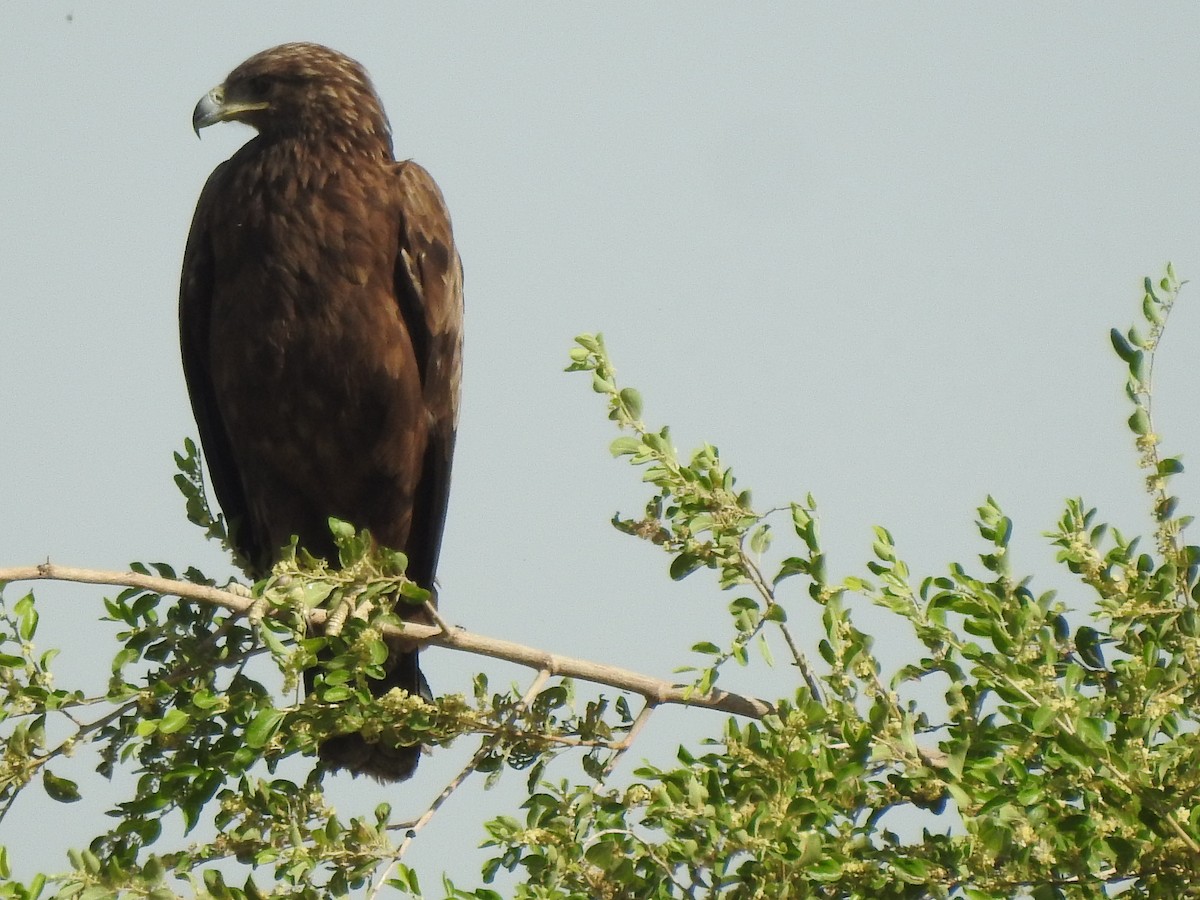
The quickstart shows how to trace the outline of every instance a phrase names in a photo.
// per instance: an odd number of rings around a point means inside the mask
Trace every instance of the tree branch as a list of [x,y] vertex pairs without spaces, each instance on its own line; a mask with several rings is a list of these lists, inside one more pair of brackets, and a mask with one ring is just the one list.
[[[715,689],[703,695],[684,685],[675,684],[626,669],[560,655],[508,641],[453,628],[448,629],[412,622],[401,627],[383,626],[383,633],[402,637],[423,645],[431,645],[509,661],[557,676],[570,677],[601,684],[641,695],[652,705],[673,704],[711,709],[752,718],[761,718],[775,710],[767,701]],[[197,602],[216,605],[240,615],[248,615],[255,606],[257,600],[231,590],[136,573],[83,569],[47,563],[29,567],[0,568],[0,586],[8,582],[40,580],[110,585],[135,588]],[[329,616],[324,610],[314,610],[308,614],[311,625],[319,628]]]

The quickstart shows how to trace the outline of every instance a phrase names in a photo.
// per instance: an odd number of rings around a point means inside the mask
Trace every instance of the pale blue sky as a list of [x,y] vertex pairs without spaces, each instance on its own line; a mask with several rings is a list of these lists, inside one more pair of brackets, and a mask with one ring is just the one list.
[[[441,577],[445,615],[470,629],[666,676],[697,639],[724,635],[724,597],[702,573],[677,586],[665,579],[666,558],[610,529],[608,518],[645,502],[638,475],[608,458],[609,426],[585,379],[560,373],[574,333],[603,329],[623,380],[642,389],[650,422],[670,422],[681,449],[716,442],[764,508],[814,493],[836,573],[859,572],[874,523],[887,525],[921,575],[979,551],[971,526],[975,506],[991,492],[1017,522],[1017,568],[1080,600],[1039,533],[1054,526],[1064,497],[1082,494],[1120,525],[1136,529],[1146,521],[1107,330],[1135,316],[1142,277],[1172,258],[1182,278],[1200,278],[1198,159],[1200,7],[1193,4],[551,4],[117,4],[0,2],[0,412],[2,419],[0,564],[56,562],[120,569],[133,559],[194,563],[215,574],[226,565],[183,518],[170,455],[194,429],[179,368],[175,316],[179,262],[195,199],[209,171],[251,135],[238,125],[209,129],[198,143],[189,128],[194,102],[248,54],[287,40],[316,40],[355,56],[370,69],[394,125],[398,155],[415,157],[437,177],[452,211],[466,271],[468,317],[463,415]],[[112,789],[101,785],[73,808],[25,798],[0,830],[20,873],[65,867],[64,848],[100,831]],[[1191,288],[1176,315],[1159,369],[1158,414],[1171,451],[1200,446],[1193,347],[1200,341],[1200,299]],[[46,640],[88,660],[63,664],[60,684],[106,674],[111,651],[97,590],[39,587]],[[515,797],[521,776],[495,795],[470,786],[416,843],[412,864],[471,883],[478,870],[478,821]],[[417,813],[471,752],[465,744],[426,760],[415,782],[387,789],[339,781],[334,791],[351,812],[384,798]],[[668,764],[676,740],[720,729],[710,713],[662,711],[631,756]],[[435,650],[424,665],[436,691],[466,690],[477,661]],[[790,694],[793,674],[728,672],[728,687]],[[797,584],[793,621],[812,621]],[[481,662],[498,683],[521,672]]]

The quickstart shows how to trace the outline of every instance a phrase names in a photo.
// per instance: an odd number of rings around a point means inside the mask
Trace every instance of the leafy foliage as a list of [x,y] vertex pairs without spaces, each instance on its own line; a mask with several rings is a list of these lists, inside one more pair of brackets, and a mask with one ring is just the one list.
[[[1143,540],[1108,527],[1082,499],[1070,499],[1050,539],[1063,566],[1094,599],[1076,611],[1016,572],[1010,550],[1015,525],[991,496],[978,508],[979,559],[928,577],[914,576],[887,528],[875,528],[870,558],[860,573],[834,576],[821,544],[815,500],[759,511],[715,447],[703,445],[684,462],[665,429],[646,426],[639,393],[619,384],[600,335],[580,335],[568,368],[589,374],[621,433],[611,451],[641,469],[652,495],[639,515],[614,518],[616,527],[665,551],[675,580],[710,570],[729,600],[729,633],[695,645],[693,664],[682,668],[695,691],[709,691],[729,664],[772,663],[772,640],[791,656],[772,712],[759,721],[727,719],[700,754],[681,747],[672,762],[645,763],[620,785],[608,776],[614,753],[636,726],[626,698],[593,700],[580,712],[570,683],[494,694],[481,674],[473,698],[371,697],[366,681],[384,659],[379,629],[396,622],[390,598],[426,599],[403,575],[405,561],[343,523],[331,523],[342,556],[334,568],[295,552],[253,589],[249,616],[129,589],[106,603],[109,616],[125,628],[107,691],[97,696],[53,687],[50,654],[34,650],[38,616],[32,594],[0,607],[0,689],[4,690],[0,813],[35,780],[60,803],[80,799],[66,762],[82,740],[99,745],[105,775],[127,765],[139,773],[136,794],[113,811],[118,824],[71,857],[71,872],[25,885],[10,881],[8,859],[0,850],[0,897],[34,897],[52,882],[59,896],[173,896],[176,882],[203,897],[334,896],[388,886],[404,895],[423,895],[387,806],[345,823],[325,803],[319,767],[299,781],[281,776],[283,760],[311,758],[316,736],[371,726],[381,740],[438,744],[469,733],[483,737],[474,765],[494,779],[506,766],[528,770],[529,793],[522,812],[485,822],[485,883],[511,870],[516,898],[1062,898],[1195,896],[1200,878],[1199,548],[1188,544],[1170,480],[1184,469],[1178,457],[1163,457],[1152,411],[1153,359],[1180,286],[1171,268],[1157,284],[1146,281],[1140,325],[1111,337],[1126,370],[1130,421],[1152,505],[1153,533]],[[918,658],[886,671],[860,618],[869,605],[890,635],[910,634]],[[206,507],[194,446],[178,456],[189,517],[219,540],[224,528]],[[312,696],[281,704],[255,672],[256,659],[272,661],[287,694],[318,657],[326,668]],[[583,777],[547,781],[546,763],[566,749],[584,750]],[[172,816],[194,835],[205,822],[216,838],[166,850],[161,825]],[[820,616],[820,638],[804,649],[789,631],[788,618]],[[496,900],[498,892],[442,881],[442,896]],[[304,618],[318,607],[328,615],[325,635],[309,635]],[[248,877],[238,888],[224,882],[234,862]],[[71,736],[57,743],[47,737],[63,721]]]
[[[138,773],[134,795],[110,811],[117,824],[68,857],[73,871],[49,878],[59,897],[176,896],[167,881],[182,878],[190,895],[220,897],[338,897],[381,878],[416,885],[416,876],[398,863],[390,807],[343,823],[324,800],[320,765],[298,782],[275,774],[284,759],[313,757],[319,737],[355,731],[398,744],[439,744],[473,733],[485,739],[476,766],[496,777],[505,765],[537,773],[564,748],[590,744],[592,766],[631,719],[623,700],[615,721],[605,721],[606,702],[592,702],[576,714],[569,682],[553,685],[527,699],[510,691],[489,693],[486,676],[477,678],[474,703],[454,694],[432,702],[395,690],[377,699],[367,687],[388,654],[379,628],[403,624],[391,609],[394,598],[424,603],[429,593],[404,578],[405,556],[376,546],[368,534],[335,520],[330,526],[340,552],[337,568],[292,547],[269,577],[249,588],[249,614],[233,613],[213,605],[173,602],[141,588],[129,588],[105,603],[109,619],[124,626],[106,692],[89,698],[79,691],[50,690],[52,651],[37,656],[34,646],[39,616],[31,593],[9,608],[0,593],[0,682],[7,693],[0,721],[9,721],[0,773],[0,815],[8,813],[17,797],[39,774],[47,795],[62,803],[81,800],[78,784],[52,772],[85,740],[99,748],[100,773],[110,778],[120,768]],[[280,706],[254,666],[255,659],[270,660],[287,693],[295,694],[300,672],[318,664],[322,670],[311,695]],[[250,876],[241,888],[226,884],[224,860],[271,873],[276,886],[263,889]],[[216,836],[174,849],[164,847],[171,822],[188,837],[205,830]],[[36,896],[45,878],[36,884],[0,883],[0,896]],[[323,634],[309,634],[305,624],[309,610],[327,609]],[[178,579],[170,565],[132,565],[136,573]],[[189,490],[199,483],[187,469],[200,463],[193,453],[177,456]],[[46,737],[55,716],[71,734],[57,744]],[[216,519],[187,497],[202,524]],[[186,581],[212,585],[201,573],[189,569]],[[8,879],[6,857],[0,856],[0,878]]]

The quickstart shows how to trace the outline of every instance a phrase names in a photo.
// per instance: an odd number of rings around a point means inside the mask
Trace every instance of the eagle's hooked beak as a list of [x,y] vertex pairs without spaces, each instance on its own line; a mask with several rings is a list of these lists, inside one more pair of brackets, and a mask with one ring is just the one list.
[[198,138],[201,129],[216,123],[238,118],[242,113],[265,109],[270,105],[266,102],[226,102],[224,84],[210,90],[197,104],[193,112],[192,121],[194,131]]

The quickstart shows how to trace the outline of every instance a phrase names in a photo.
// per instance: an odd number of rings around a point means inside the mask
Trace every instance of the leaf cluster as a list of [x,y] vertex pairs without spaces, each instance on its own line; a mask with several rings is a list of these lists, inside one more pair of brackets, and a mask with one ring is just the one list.
[[[755,512],[714,449],[705,445],[683,464],[665,431],[646,427],[636,393],[619,385],[600,336],[580,336],[570,368],[589,373],[623,434],[612,451],[643,467],[654,492],[643,517],[617,520],[617,526],[668,551],[672,576],[712,567],[723,589],[752,589],[752,603],[731,603],[735,636],[729,650],[700,646],[723,664],[747,633],[766,621],[793,646],[784,624],[811,601],[820,609],[819,668],[798,663],[795,693],[760,723],[731,723],[703,757],[681,750],[677,767],[644,766],[623,789],[563,783],[530,799],[523,821],[505,816],[488,824],[497,865],[523,872],[522,897],[1034,897],[1190,897],[1200,874],[1196,609],[1200,550],[1182,540],[1189,518],[1179,515],[1167,482],[1183,468],[1177,457],[1161,459],[1150,413],[1150,375],[1163,324],[1180,287],[1171,269],[1157,285],[1146,284],[1142,327],[1114,337],[1114,346],[1129,370],[1130,426],[1147,469],[1156,532],[1150,548],[1103,524],[1081,500],[1070,500],[1051,541],[1076,582],[1083,609],[1073,609],[1017,572],[1009,549],[1015,525],[990,496],[977,512],[976,528],[984,544],[975,565],[951,564],[944,575],[914,578],[889,531],[877,527],[865,572],[831,578],[812,499],[790,506],[794,553],[769,566],[766,521],[774,511]],[[884,612],[888,637],[907,632],[925,652],[890,673],[874,653],[874,636],[855,621],[864,601]],[[772,610],[784,611],[750,621],[737,619],[743,609]]]
[[[862,569],[838,575],[823,546],[814,499],[760,511],[713,445],[681,457],[667,428],[648,427],[638,391],[621,385],[600,335],[580,335],[567,368],[588,374],[621,433],[610,449],[640,470],[651,494],[639,515],[614,517],[615,527],[665,551],[672,579],[708,571],[728,595],[729,632],[693,646],[699,664],[684,667],[694,690],[709,691],[732,663],[774,662],[773,645],[789,660],[773,711],[759,721],[727,720],[700,749],[681,748],[669,764],[644,763],[621,785],[611,782],[611,763],[642,722],[623,698],[580,701],[570,681],[498,692],[479,674],[472,699],[370,693],[388,653],[382,630],[402,625],[394,603],[424,604],[430,595],[404,578],[405,560],[346,523],[331,522],[340,558],[331,566],[293,547],[267,579],[253,585],[248,617],[130,589],[107,602],[108,616],[123,628],[107,691],[97,696],[53,686],[53,653],[36,650],[37,606],[28,593],[9,606],[0,592],[0,737],[0,817],[35,780],[59,802],[73,802],[82,792],[65,768],[82,741],[98,745],[104,775],[125,767],[138,773],[135,795],[112,810],[116,824],[70,857],[71,871],[24,885],[9,880],[9,859],[0,848],[0,897],[33,897],[52,884],[58,896],[174,896],[176,884],[210,897],[335,896],[384,888],[419,897],[423,889],[393,838],[406,828],[386,805],[348,820],[328,806],[313,749],[320,737],[354,731],[397,744],[445,744],[469,734],[481,741],[474,765],[492,781],[507,767],[526,771],[529,790],[521,811],[485,822],[485,883],[515,872],[517,900],[560,898],[1178,898],[1200,894],[1200,632],[1200,548],[1190,544],[1170,481],[1184,470],[1180,458],[1163,456],[1151,405],[1154,359],[1181,285],[1170,266],[1162,280],[1146,282],[1139,325],[1112,335],[1133,410],[1128,421],[1145,472],[1153,525],[1148,540],[1109,526],[1081,499],[1070,500],[1049,539],[1068,577],[1072,606],[1021,573],[1011,550],[1015,524],[991,496],[976,509],[979,556],[927,577],[914,575],[889,529],[875,527]],[[198,454],[190,445],[177,458],[189,517],[218,540],[227,536],[204,500]],[[875,651],[876,636],[909,638],[916,657],[889,669]],[[583,778],[548,780],[548,762],[565,751],[581,751]],[[311,694],[280,701],[259,666],[294,693],[300,672],[319,667]],[[443,882],[444,897],[498,900],[497,891]],[[166,822],[177,822],[194,843],[166,848]],[[791,633],[796,621],[812,621],[815,634],[801,642]],[[308,769],[304,778],[285,778],[285,761]]]
[[[53,883],[57,897],[176,896],[172,881],[183,881],[189,895],[220,897],[337,897],[385,878],[415,885],[416,875],[399,864],[391,807],[345,821],[324,801],[324,769],[314,760],[317,743],[328,736],[353,732],[396,745],[447,744],[467,734],[484,741],[479,765],[493,781],[505,767],[531,770],[535,779],[551,758],[568,749],[585,748],[585,767],[598,772],[632,719],[623,698],[613,711],[602,697],[577,711],[570,682],[554,684],[525,699],[517,689],[489,692],[485,676],[477,678],[473,704],[459,694],[428,700],[396,689],[378,698],[369,683],[381,677],[389,651],[381,630],[404,625],[393,605],[424,603],[430,594],[406,579],[404,555],[375,545],[370,535],[336,519],[329,524],[339,551],[337,566],[310,557],[293,544],[270,575],[246,591],[252,603],[248,616],[203,604],[176,602],[147,590],[131,588],[106,601],[107,618],[121,629],[107,690],[96,697],[53,687],[52,650],[39,654],[34,644],[39,617],[32,593],[9,607],[0,591],[0,685],[4,686],[0,818],[10,812],[20,793],[38,777],[49,797],[64,804],[81,800],[81,782],[50,771],[73,764],[74,749],[88,742],[99,751],[99,773],[110,778],[120,771],[136,774],[134,793],[108,812],[115,824],[69,857],[70,871],[29,884],[1,883],[0,896],[34,896]],[[312,692],[281,702],[271,680],[295,696],[300,672],[314,670]],[[174,568],[160,563],[132,566],[137,573],[179,579]],[[233,862],[247,873],[240,886],[225,883]],[[306,771],[298,780],[282,775],[285,761]],[[212,586],[204,574],[188,569],[185,580]],[[308,625],[312,611],[325,613],[321,630]],[[256,884],[257,872],[269,872],[272,887]],[[170,848],[176,830],[192,841]]]

